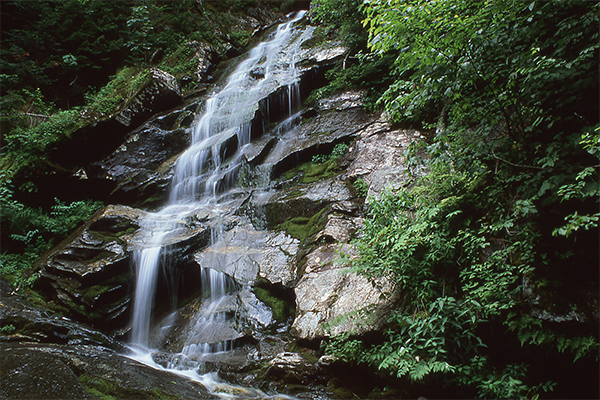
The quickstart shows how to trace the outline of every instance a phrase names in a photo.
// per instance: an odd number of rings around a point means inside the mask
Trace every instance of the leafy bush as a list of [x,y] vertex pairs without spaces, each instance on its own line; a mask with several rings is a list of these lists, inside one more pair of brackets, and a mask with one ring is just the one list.
[[342,156],[346,154],[349,148],[348,144],[342,143],[338,143],[340,144],[335,145],[332,151],[329,155],[323,154],[319,154],[312,157],[312,162],[317,164],[326,162],[329,160],[335,161],[339,160]]
[[[370,202],[362,236],[356,241],[360,256],[354,264],[356,271],[371,277],[385,276],[395,281],[404,297],[401,310],[391,315],[385,337],[376,343],[349,336],[333,339],[327,350],[350,361],[367,364],[393,375],[414,380],[424,379],[464,391],[466,396],[505,398],[532,397],[554,388],[553,382],[533,382],[525,365],[505,355],[500,363],[480,332],[503,326],[525,346],[532,346],[552,354],[570,351],[573,361],[598,358],[598,335],[594,307],[580,296],[583,291],[597,301],[598,291],[598,222],[599,186],[598,177],[600,129],[598,122],[598,81],[589,79],[598,69],[599,6],[595,3],[517,2],[495,1],[392,2],[366,2],[363,10],[371,49],[385,57],[394,56],[393,81],[378,101],[394,122],[437,128],[429,143],[421,144],[430,159],[418,159],[418,144],[413,144],[407,158],[412,163],[423,163],[429,174],[415,181],[412,189],[385,193],[380,200]],[[536,312],[559,317],[574,315],[581,321],[577,331],[561,332],[555,325],[531,316]]]
[[[46,212],[39,208],[33,208],[26,206],[13,198],[14,191],[9,180],[0,185],[0,204],[2,208],[2,219],[3,233],[10,241],[10,246],[3,245],[5,250],[0,256],[0,277],[8,280],[13,283],[16,288],[30,287],[37,277],[31,269],[32,265],[42,253],[48,250],[59,240],[64,238],[83,222],[88,220],[103,204],[99,201],[77,201],[70,204],[63,203],[57,199],[55,204],[50,211]],[[7,247],[11,251],[6,251]]]

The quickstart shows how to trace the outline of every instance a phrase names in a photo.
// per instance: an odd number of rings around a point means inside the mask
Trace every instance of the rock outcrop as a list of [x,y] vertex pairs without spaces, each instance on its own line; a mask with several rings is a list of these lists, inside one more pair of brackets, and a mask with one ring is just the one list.
[[[263,376],[305,384],[328,365],[291,350],[293,340],[315,344],[341,333],[360,335],[383,328],[385,312],[396,305],[396,288],[386,279],[372,281],[348,269],[356,252],[351,243],[362,227],[366,195],[377,197],[385,188],[405,186],[404,151],[412,140],[419,140],[418,132],[392,129],[381,115],[363,110],[365,91],[349,91],[325,98],[288,118],[291,111],[317,84],[327,66],[344,55],[346,49],[338,42],[304,49],[297,64],[302,75],[299,85],[275,81],[249,103],[257,102],[242,119],[252,142],[244,144],[237,129],[228,129],[207,139],[212,151],[223,159],[224,166],[236,156],[241,158],[239,169],[215,180],[238,179],[237,187],[204,204],[176,204],[188,208],[184,214],[173,210],[172,231],[160,242],[168,256],[160,269],[150,337],[156,363],[166,368],[173,363],[186,366],[202,360],[207,367],[238,378],[237,373],[261,370]],[[78,135],[88,147],[93,146],[99,133],[111,124],[119,124],[120,143],[100,158],[82,155],[77,162],[86,162],[80,176],[108,181],[113,184],[112,198],[135,207],[109,205],[39,262],[41,277],[37,286],[56,309],[103,332],[100,347],[127,334],[134,277],[130,261],[143,248],[156,246],[152,240],[160,228],[150,222],[172,217],[143,210],[160,204],[171,179],[177,158],[188,145],[195,113],[204,106],[202,96],[183,104],[175,78],[153,68],[151,83],[116,117]],[[17,356],[45,358],[65,379],[95,388],[94,382],[72,368],[78,362],[88,365],[88,357],[73,361],[76,349],[103,360],[110,355],[98,348],[12,346],[8,362],[13,363]],[[219,274],[226,294],[218,304],[207,302],[210,295],[202,280],[203,274]],[[198,58],[208,62],[199,64],[196,80],[208,80],[211,49],[191,42]],[[69,332],[60,344],[88,346],[91,339],[79,339],[75,330],[61,327]],[[109,362],[105,372],[94,374],[121,388]],[[292,44],[297,47],[312,34],[313,27],[306,27]],[[233,352],[207,357],[200,349],[237,349]],[[148,373],[127,361],[129,378]],[[253,81],[265,79],[266,71],[258,67],[249,72]],[[148,119],[151,113],[169,108],[168,112]],[[81,394],[78,385],[73,382],[73,396]],[[18,381],[7,390],[20,391]],[[145,384],[130,390],[147,391]],[[218,212],[210,203],[219,200]],[[166,383],[160,389],[172,393]],[[207,395],[202,388],[195,397]],[[195,389],[190,383],[182,391]]]

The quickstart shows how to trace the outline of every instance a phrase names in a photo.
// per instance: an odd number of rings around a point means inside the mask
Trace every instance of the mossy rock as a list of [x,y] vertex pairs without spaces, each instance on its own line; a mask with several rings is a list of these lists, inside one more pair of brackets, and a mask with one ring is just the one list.
[[325,207],[311,217],[297,217],[289,219],[280,225],[280,229],[285,230],[289,235],[298,239],[302,242],[319,232],[324,226],[326,222],[326,218],[322,218],[326,209]]
[[284,180],[292,180],[301,184],[307,184],[316,182],[339,175],[341,171],[338,166],[338,160],[333,158],[323,162],[305,162],[290,170],[285,172],[282,176]]
[[279,323],[284,322],[294,315],[295,311],[295,306],[286,300],[278,296],[272,291],[266,288],[262,287],[254,287],[253,291],[258,299],[264,303],[272,310],[273,314],[273,318]]
[[78,379],[81,384],[87,392],[91,395],[101,399],[153,399],[170,400],[183,399],[179,396],[173,395],[167,393],[159,388],[155,388],[148,391],[123,387],[116,382],[103,378],[87,375],[81,375]]

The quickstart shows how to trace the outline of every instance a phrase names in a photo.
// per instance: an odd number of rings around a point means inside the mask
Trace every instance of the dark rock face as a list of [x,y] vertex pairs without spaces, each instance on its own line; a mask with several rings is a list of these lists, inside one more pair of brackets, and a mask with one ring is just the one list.
[[121,327],[127,323],[127,308],[130,300],[129,295],[132,272],[129,266],[129,255],[127,251],[127,242],[133,238],[133,233],[139,228],[138,224],[143,215],[141,211],[122,206],[110,206],[96,214],[94,218],[56,248],[44,259],[39,262],[41,269],[41,277],[37,284],[39,289],[47,295],[60,307],[67,309],[73,317],[93,325],[102,326],[108,332]]
[[79,344],[86,344],[100,346],[116,350],[123,351],[124,347],[117,341],[90,327],[52,313],[46,309],[32,305],[24,298],[13,292],[11,287],[5,281],[0,281],[0,292],[1,296],[0,307],[0,322],[3,327],[13,327],[0,335],[0,342],[22,342],[53,343],[74,345]]
[[216,397],[209,394],[206,388],[201,384],[176,375],[149,367],[112,351],[97,346],[79,345],[34,344],[28,343],[11,343],[1,345],[0,362],[0,377],[2,381],[0,396],[6,399],[78,399],[94,399],[101,395],[113,398],[167,398],[212,399]]
[[107,156],[122,143],[127,133],[136,128],[153,115],[170,109],[183,103],[179,87],[175,78],[168,73],[152,67],[149,82],[130,102],[124,109],[114,116],[98,122],[94,125],[82,128],[74,132],[69,140],[57,143],[50,154],[54,162],[66,168],[84,167]]
[[170,182],[170,170],[173,162],[172,158],[187,147],[188,141],[188,132],[182,128],[170,131],[164,130],[153,124],[148,124],[128,135],[127,140],[113,154],[92,166],[96,177],[112,181],[116,184],[112,197],[115,201],[132,204],[139,203],[141,199],[146,199],[146,205],[152,205],[161,201],[165,190]]
[[2,333],[0,339],[0,399],[95,399],[99,394],[121,398],[154,398],[158,396],[184,398],[213,398],[201,384],[175,375],[146,366],[121,355],[128,352],[123,345],[93,328],[58,315],[53,315],[45,309],[31,305],[27,300],[14,293],[7,283],[0,281],[0,323],[2,327],[12,327],[12,333]]
[[182,99],[180,89],[176,79],[171,75],[157,68],[150,68],[151,78],[149,83],[140,92],[115,118],[120,123],[126,126],[131,126],[136,127],[153,115],[170,109],[182,103]]
[[[148,217],[146,212],[125,206],[108,206],[38,263],[41,268],[38,288],[49,297],[60,307],[69,310],[72,317],[112,333],[127,326],[129,316],[131,286],[134,278],[130,263],[130,258],[133,251],[144,247],[148,232],[139,229],[141,220]],[[174,232],[166,239],[166,244],[178,244],[168,249],[172,254],[170,258],[176,260],[170,267],[176,270],[187,271],[193,253],[206,246],[210,238],[210,228],[202,222],[196,220],[187,222],[184,228]],[[181,295],[188,293],[186,288]],[[191,286],[188,291],[196,290]]]

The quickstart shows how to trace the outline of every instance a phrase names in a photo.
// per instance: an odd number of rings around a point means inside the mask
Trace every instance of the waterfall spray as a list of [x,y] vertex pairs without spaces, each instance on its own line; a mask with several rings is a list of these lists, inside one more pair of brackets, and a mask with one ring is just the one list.
[[[191,146],[177,159],[167,204],[142,222],[142,229],[151,233],[145,248],[135,251],[133,258],[136,275],[131,336],[131,343],[139,349],[150,350],[150,331],[155,293],[160,267],[168,262],[169,253],[165,251],[165,242],[168,237],[182,228],[181,222],[201,209],[209,208],[213,214],[219,214],[219,195],[232,187],[243,162],[241,148],[251,141],[252,121],[260,112],[259,103],[277,87],[283,84],[285,88],[279,105],[285,117],[291,117],[294,109],[300,102],[299,71],[295,64],[295,54],[303,40],[294,41],[292,24],[304,16],[303,12],[298,14],[288,22],[279,26],[268,40],[259,44],[251,50],[246,60],[240,63],[220,90],[214,92],[206,102],[203,113],[197,116],[192,129]],[[231,344],[199,342],[194,332],[218,329],[223,316],[217,311],[226,294],[227,286],[223,275],[207,266],[202,271],[202,285],[208,289],[210,296],[194,321],[194,326],[182,352],[186,356],[202,353],[227,350]],[[212,226],[212,243],[219,239],[222,227]],[[238,149],[226,160],[227,148],[234,142]],[[268,122],[269,118],[268,103],[262,113]]]

